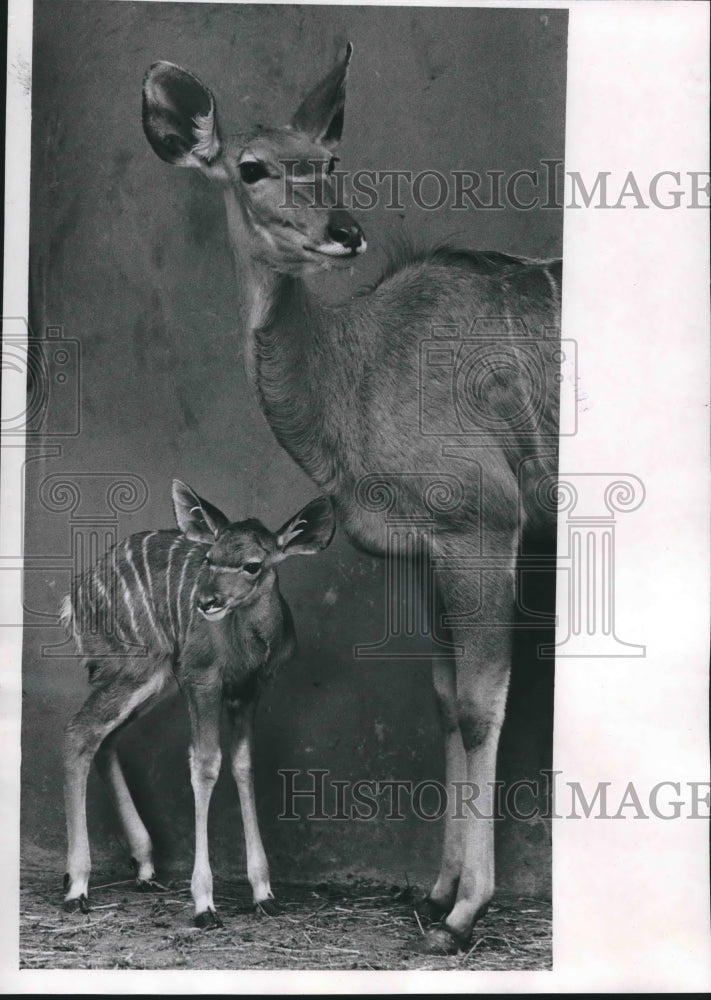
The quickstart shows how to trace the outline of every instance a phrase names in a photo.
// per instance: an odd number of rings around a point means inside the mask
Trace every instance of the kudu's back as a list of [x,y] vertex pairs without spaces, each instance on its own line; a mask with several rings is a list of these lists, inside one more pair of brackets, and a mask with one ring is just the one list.
[[[325,415],[321,447],[333,450],[326,468],[331,469],[353,536],[368,534],[367,520],[356,499],[358,481],[379,472],[399,477],[399,496],[405,475],[412,486],[410,506],[404,513],[416,514],[423,492],[416,473],[444,473],[454,476],[463,486],[463,498],[456,510],[436,512],[442,530],[465,531],[484,520],[490,530],[516,523],[548,533],[554,528],[554,512],[541,501],[541,490],[557,469],[561,352],[559,339],[561,262],[533,262],[504,255],[441,250],[401,264],[369,292],[336,309],[319,324],[311,320],[299,346],[307,357],[312,352],[318,381],[310,388]],[[277,312],[272,329],[283,345],[285,340]],[[266,413],[278,430],[278,406]],[[281,443],[290,447],[288,428]]]

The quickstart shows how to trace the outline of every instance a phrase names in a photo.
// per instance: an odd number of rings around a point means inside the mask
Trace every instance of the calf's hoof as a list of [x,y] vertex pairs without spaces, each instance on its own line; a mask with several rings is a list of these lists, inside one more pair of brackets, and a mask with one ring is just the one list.
[[83,894],[72,899],[65,899],[63,903],[63,910],[68,913],[80,912],[87,915],[90,911],[87,895]]
[[467,947],[468,942],[445,926],[444,923],[431,928],[426,932],[422,950],[428,954],[447,955],[456,955]]
[[224,926],[222,921],[215,910],[209,908],[195,915],[194,922],[195,926],[203,930],[210,930],[222,928]]
[[280,915],[282,911],[280,904],[274,898],[270,898],[255,902],[254,906],[255,912],[258,916],[275,917]]

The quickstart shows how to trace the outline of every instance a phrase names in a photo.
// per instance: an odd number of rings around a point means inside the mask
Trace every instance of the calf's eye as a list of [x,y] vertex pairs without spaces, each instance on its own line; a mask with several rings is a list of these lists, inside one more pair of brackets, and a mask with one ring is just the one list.
[[260,570],[263,564],[259,561],[251,561],[243,565],[243,570],[250,575],[256,575]]

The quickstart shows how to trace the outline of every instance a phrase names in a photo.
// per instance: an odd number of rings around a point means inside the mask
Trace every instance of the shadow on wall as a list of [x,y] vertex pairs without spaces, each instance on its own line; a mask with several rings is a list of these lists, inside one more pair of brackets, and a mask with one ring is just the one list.
[[[225,131],[256,121],[282,123],[350,38],[354,45],[340,166],[347,169],[471,171],[537,169],[542,159],[563,159],[566,15],[564,11],[105,3],[37,1],[34,21],[31,240],[31,323],[36,333],[54,324],[81,347],[81,367],[73,370],[80,420],[74,429],[48,426],[28,455],[23,740],[23,842],[26,855],[45,850],[61,874],[64,845],[60,755],[62,725],[84,698],[86,681],[77,659],[41,652],[63,640],[48,620],[68,587],[81,511],[51,510],[37,500],[48,476],[75,480],[86,472],[141,479],[147,490],[141,506],[112,514],[92,508],[86,521],[120,537],[145,528],[173,526],[169,494],[172,477],[184,478],[234,516],[256,514],[272,529],[317,490],[278,447],[245,380],[237,318],[238,298],[220,196],[191,172],[164,168],[146,145],[140,123],[140,84],[146,68],[158,58],[190,67],[214,89]],[[276,879],[347,871],[415,880],[435,871],[440,825],[411,816],[402,821],[276,820],[282,808],[282,769],[327,769],[335,780],[443,779],[443,762],[426,661],[355,661],[353,647],[380,639],[385,622],[383,564],[357,553],[340,537],[321,559],[282,571],[282,586],[295,618],[301,652],[264,701],[258,715],[257,795],[264,837]],[[377,276],[392,244],[404,236],[424,246],[451,236],[470,246],[538,256],[561,253],[562,211],[424,210],[406,198],[400,210],[380,204],[359,216],[371,249],[353,273],[319,283],[319,291],[335,300]],[[166,863],[188,868],[192,857],[192,799],[187,770],[187,730],[183,706],[175,699],[160,706],[123,741],[122,758]],[[536,644],[549,636],[518,633],[510,709],[500,752],[501,778],[534,777],[551,763],[552,668],[535,661]],[[499,823],[499,884],[518,892],[547,892],[550,878],[550,845],[544,824]],[[238,808],[229,773],[222,773],[212,804],[211,825],[214,871],[243,867]],[[114,814],[97,779],[90,784],[90,829],[94,854],[121,857]],[[551,607],[540,587],[528,603]]]

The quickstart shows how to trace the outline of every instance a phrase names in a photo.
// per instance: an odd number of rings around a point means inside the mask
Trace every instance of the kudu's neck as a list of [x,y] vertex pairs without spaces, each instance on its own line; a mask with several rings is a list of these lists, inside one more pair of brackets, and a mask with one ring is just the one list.
[[334,412],[334,401],[346,402],[343,391],[335,392],[335,382],[352,385],[343,353],[337,346],[341,338],[341,310],[322,305],[310,292],[300,277],[281,274],[255,257],[251,251],[252,239],[236,196],[229,190],[225,197],[230,238],[235,259],[239,285],[247,375],[258,395],[262,409],[278,441],[302,468],[327,491],[335,487],[339,452],[343,450],[340,438],[338,414]]
[[235,263],[240,299],[242,333],[244,337],[247,374],[252,385],[257,385],[255,331],[267,323],[277,300],[283,277],[265,264],[255,259],[250,250],[253,238],[249,231],[236,195],[231,189],[226,189],[224,198],[226,210],[229,236]]

